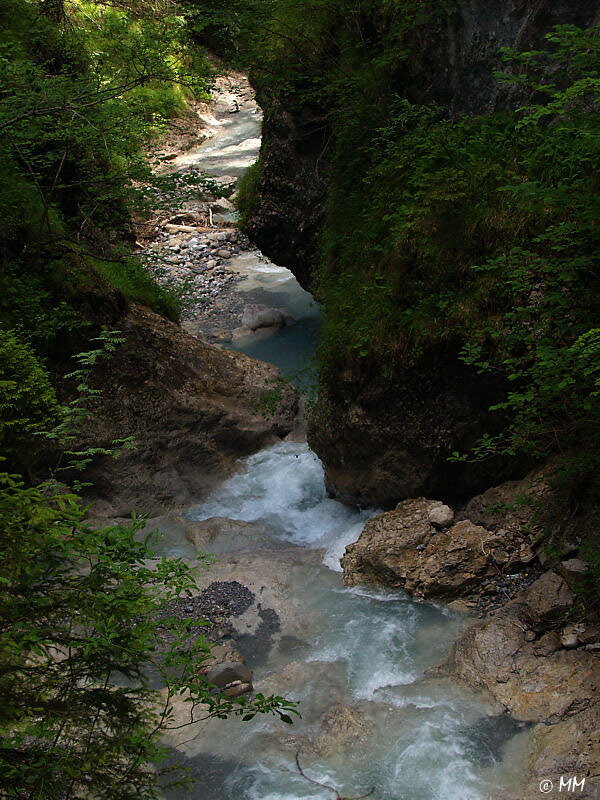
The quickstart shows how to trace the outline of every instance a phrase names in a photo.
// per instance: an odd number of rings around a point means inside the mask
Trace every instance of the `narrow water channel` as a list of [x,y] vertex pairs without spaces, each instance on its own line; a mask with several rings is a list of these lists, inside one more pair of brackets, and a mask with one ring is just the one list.
[[[282,442],[244,460],[239,471],[204,502],[189,509],[187,517],[195,522],[218,517],[258,524],[262,533],[260,541],[232,554],[225,545],[217,549],[216,575],[252,576],[253,585],[277,618],[276,635],[246,655],[257,691],[280,694],[299,702],[302,716],[291,728],[270,717],[244,723],[237,719],[205,723],[177,744],[178,755],[198,780],[189,794],[176,793],[181,800],[294,800],[335,797],[334,792],[308,781],[296,769],[296,752],[309,779],[335,787],[345,797],[357,797],[372,790],[374,800],[479,800],[501,796],[518,774],[524,734],[482,698],[447,679],[427,677],[426,671],[440,662],[467,621],[444,606],[413,602],[401,593],[375,588],[344,588],[338,561],[347,543],[356,540],[374,509],[354,510],[326,497],[322,465],[304,442]],[[298,320],[295,326],[246,337],[234,345],[252,356],[273,362],[289,375],[307,361],[314,349],[319,324],[318,309],[289,272],[259,257],[243,255],[231,266],[246,275],[238,290],[269,298],[269,304],[287,308]],[[213,175],[236,174],[241,156],[255,158],[261,114],[240,102],[240,112],[227,113],[228,97],[222,103],[223,133],[188,155],[179,168],[195,163]]]

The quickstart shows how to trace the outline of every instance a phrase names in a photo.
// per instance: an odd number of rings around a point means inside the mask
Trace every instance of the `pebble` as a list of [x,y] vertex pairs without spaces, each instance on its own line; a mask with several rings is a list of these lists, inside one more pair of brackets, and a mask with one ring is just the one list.
[[572,649],[578,647],[579,641],[577,635],[573,633],[569,633],[561,636],[560,640],[562,647],[568,649]]

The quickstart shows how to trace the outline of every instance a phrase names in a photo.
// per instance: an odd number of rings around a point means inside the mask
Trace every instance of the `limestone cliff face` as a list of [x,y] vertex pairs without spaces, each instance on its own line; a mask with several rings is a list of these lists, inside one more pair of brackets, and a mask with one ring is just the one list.
[[[323,109],[307,108],[290,113],[280,103],[270,104],[265,109],[262,137],[261,158],[263,166],[260,187],[260,201],[246,222],[246,232],[264,253],[275,262],[292,270],[303,288],[310,288],[312,266],[318,258],[317,235],[323,224],[324,206],[327,194],[327,144],[329,135]],[[259,93],[258,100],[263,103]]]
[[483,432],[498,430],[500,423],[487,410],[497,396],[497,386],[483,379],[459,360],[457,351],[449,347],[424,353],[419,363],[389,378],[384,377],[384,365],[359,358],[320,388],[318,400],[309,420],[308,437],[311,446],[325,464],[327,489],[331,495],[350,504],[390,507],[401,499],[422,494],[439,496],[448,499],[468,496],[511,475],[511,464],[497,458],[474,464],[448,461],[448,457],[453,451],[467,452]]
[[[487,411],[497,399],[503,386],[493,385],[461,362],[457,353],[445,344],[434,352],[429,351],[391,379],[385,363],[345,363],[322,378],[317,406],[309,426],[309,442],[326,466],[329,492],[349,503],[390,505],[401,499],[423,493],[449,497],[475,493],[515,473],[514,464],[494,462],[475,467],[448,464],[449,453],[471,446],[483,431],[495,430],[501,422]],[[417,28],[411,33],[411,54],[406,65],[391,77],[397,92],[414,102],[434,102],[444,108],[449,118],[459,114],[482,114],[518,104],[520,97],[499,89],[493,73],[502,66],[502,47],[535,48],[541,45],[546,34],[557,24],[589,25],[600,18],[600,3],[582,0],[460,0],[434,21]],[[331,138],[325,109],[293,107],[280,98],[266,113],[262,154],[261,199],[247,224],[250,234],[271,259],[292,269],[304,287],[311,289],[311,267],[318,257],[318,240],[328,188],[328,157]],[[335,263],[328,266],[328,275],[335,275]]]

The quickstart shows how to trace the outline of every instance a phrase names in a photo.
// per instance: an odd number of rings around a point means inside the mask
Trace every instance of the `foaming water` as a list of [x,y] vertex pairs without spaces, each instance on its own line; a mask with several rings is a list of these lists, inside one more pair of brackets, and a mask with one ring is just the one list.
[[[321,567],[311,558],[292,574],[286,586],[286,601],[302,620],[293,650],[274,646],[265,664],[254,671],[258,691],[283,695],[300,703],[302,718],[289,730],[271,718],[261,718],[248,727],[236,720],[219,721],[217,730],[185,746],[191,763],[208,755],[235,764],[213,784],[196,785],[190,798],[202,800],[218,796],[224,800],[299,800],[330,795],[298,774],[294,758],[298,750],[307,775],[353,797],[375,787],[374,800],[482,800],[509,782],[500,747],[488,752],[476,732],[482,722],[495,728],[490,709],[480,697],[445,680],[426,677],[428,668],[441,661],[465,624],[462,616],[432,603],[414,603],[402,593],[374,587],[343,587],[338,563],[346,545],[357,539],[374,510],[357,511],[326,497],[322,465],[306,444],[283,442],[243,460],[240,470],[206,501],[190,510],[189,515],[195,521],[217,516],[264,524],[275,538],[321,553]],[[274,551],[272,569],[278,570]],[[335,713],[343,715],[338,726]]]
[[[366,521],[374,512],[359,512],[325,496],[323,465],[305,443],[281,442],[244,460],[242,471],[232,477],[205,502],[191,509],[188,515],[197,521],[219,515],[249,522],[262,521],[283,537],[298,544],[330,548],[326,556],[328,566],[333,564],[341,542],[356,541]],[[339,570],[339,562],[333,567]]]

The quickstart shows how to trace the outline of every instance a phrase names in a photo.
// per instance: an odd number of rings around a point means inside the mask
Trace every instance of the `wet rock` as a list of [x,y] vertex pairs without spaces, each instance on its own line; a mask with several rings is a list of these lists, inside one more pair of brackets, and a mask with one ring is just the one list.
[[[600,780],[598,776],[598,768],[600,764],[600,738],[597,733],[600,728],[600,705],[596,704],[592,707],[563,719],[559,724],[549,725],[542,722],[534,727],[530,734],[529,743],[529,772],[533,778],[513,800],[539,800],[542,795],[539,788],[542,780],[549,780],[556,783],[554,791],[548,797],[579,797],[585,800],[596,800],[600,794]],[[563,786],[563,793],[558,792],[560,776],[564,776],[566,781],[573,776],[578,776],[580,788],[569,794]],[[585,785],[580,785],[585,777]]]
[[252,331],[263,328],[276,327],[276,328],[285,327],[291,320],[291,316],[282,310],[273,308],[258,304],[252,304],[245,307],[242,317],[242,326]]
[[321,718],[321,729],[317,735],[311,738],[308,746],[316,755],[329,758],[332,754],[352,748],[359,747],[367,742],[374,732],[374,724],[366,719],[364,712],[357,706],[348,706],[341,703],[334,703]]
[[536,642],[527,642],[526,632],[531,629],[532,618],[542,625],[568,609],[564,586],[559,583],[562,579],[552,573],[548,573],[480,625],[472,627],[455,643],[443,670],[465,681],[475,688],[486,690],[518,720],[554,724],[594,706],[599,700],[600,666],[593,656],[581,650],[557,649],[557,636],[555,631]]
[[231,662],[236,663],[244,663],[244,659],[241,653],[230,643],[220,644],[211,646],[210,655],[205,659],[203,659],[199,667],[199,673],[206,674],[220,665]]
[[200,522],[193,522],[187,521],[185,527],[185,535],[197,550],[218,554],[234,552],[238,554],[247,552],[254,553],[262,549],[273,550],[273,539],[265,530],[265,526],[258,524],[218,517],[214,517]]
[[245,666],[242,662],[226,662],[218,665],[206,673],[206,680],[208,684],[215,686],[219,688],[224,688],[236,682],[247,684],[252,684],[252,671]]
[[344,581],[348,584],[375,582],[403,589],[415,597],[452,598],[471,593],[478,587],[485,585],[496,572],[486,546],[490,533],[483,528],[463,520],[449,529],[441,530],[432,535],[429,513],[440,505],[422,498],[401,502],[395,510],[375,517],[367,523],[358,541],[348,546],[341,561],[344,573]]
[[[245,657],[236,650],[226,649],[234,647],[231,643],[235,638],[234,624],[236,619],[242,617],[256,602],[254,594],[245,586],[236,580],[228,581],[213,581],[199,593],[188,598],[177,598],[167,603],[151,616],[157,622],[173,618],[187,621],[190,625],[190,642],[202,637],[213,643],[220,639],[227,639],[221,660],[228,658],[231,661],[245,661]],[[217,656],[211,651],[209,657],[200,659],[197,669],[201,672],[213,664]],[[175,640],[173,635],[163,628],[161,635],[163,643],[168,644]]]

